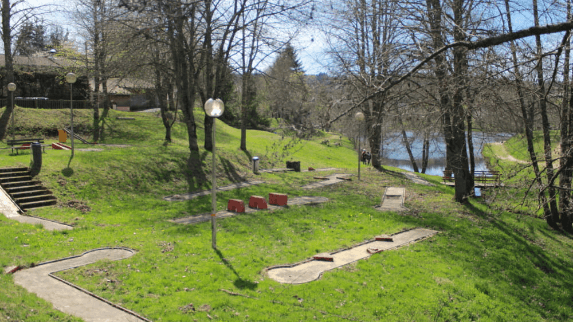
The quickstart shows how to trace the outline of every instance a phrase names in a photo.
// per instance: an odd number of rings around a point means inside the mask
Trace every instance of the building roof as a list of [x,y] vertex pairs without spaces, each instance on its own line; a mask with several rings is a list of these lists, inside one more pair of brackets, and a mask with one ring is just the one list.
[[[107,85],[108,93],[110,94],[123,95],[121,94],[129,95],[142,90],[143,89],[153,89],[154,87],[152,83],[142,80],[138,79],[124,78],[111,78],[107,80]],[[93,79],[90,79],[90,89],[94,90],[95,86],[95,83]],[[100,84],[99,92],[103,92],[103,86]]]

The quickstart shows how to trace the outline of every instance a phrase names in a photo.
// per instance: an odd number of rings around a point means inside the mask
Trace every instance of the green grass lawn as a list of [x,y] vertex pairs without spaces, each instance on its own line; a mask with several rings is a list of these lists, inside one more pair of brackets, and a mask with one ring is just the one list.
[[[76,155],[70,163],[70,151],[46,150],[39,178],[57,195],[59,206],[34,210],[30,214],[74,225],[74,231],[49,232],[37,226],[21,224],[0,216],[0,266],[21,265],[25,266],[78,254],[100,247],[126,247],[138,251],[133,257],[117,262],[104,261],[57,274],[65,279],[155,321],[305,321],[310,320],[341,321],[490,321],[567,321],[573,319],[572,256],[573,243],[571,236],[549,229],[542,219],[496,210],[489,205],[493,191],[486,192],[487,198],[471,200],[466,206],[453,202],[453,189],[440,185],[441,177],[424,176],[434,187],[416,185],[402,177],[398,169],[363,167],[361,179],[313,190],[301,190],[300,186],[315,181],[312,176],[336,173],[357,173],[356,156],[349,141],[329,132],[313,140],[297,140],[262,131],[248,131],[248,153],[239,149],[240,131],[218,122],[217,145],[218,185],[255,178],[266,183],[238,190],[217,193],[218,209],[223,210],[230,198],[247,200],[250,195],[266,195],[270,192],[286,193],[291,197],[310,195],[328,197],[330,202],[317,206],[296,206],[273,212],[260,211],[218,221],[217,250],[211,249],[211,224],[179,225],[167,220],[211,212],[211,198],[207,196],[184,202],[166,202],[161,197],[210,188],[211,154],[203,149],[191,158],[185,137],[186,129],[178,123],[173,130],[174,143],[164,145],[161,121],[155,114],[112,112],[106,123],[106,135],[101,143],[126,144],[126,148],[76,143]],[[391,234],[417,227],[424,227],[441,231],[437,236],[399,249],[376,254],[367,259],[326,273],[317,281],[299,285],[282,285],[266,277],[264,271],[270,266],[300,262],[317,253],[343,249],[382,234]],[[14,284],[12,275],[0,275],[0,321],[78,321],[53,309],[50,304]],[[40,133],[50,137],[61,121],[50,115],[58,112],[17,109],[22,118],[18,135]],[[261,168],[284,167],[287,160],[300,160],[303,168],[337,167],[341,170],[318,173],[281,173],[252,175],[250,161],[253,156],[261,157]],[[372,208],[378,205],[385,186],[406,187],[405,213],[379,212]],[[9,150],[0,150],[0,166],[29,165],[31,154],[11,155]],[[28,128],[24,116],[27,112],[32,119],[38,112],[45,121]],[[89,129],[89,110],[77,117],[79,128]],[[197,111],[199,143],[203,145],[202,114]],[[115,116],[135,116],[135,121],[117,120]],[[98,152],[80,151],[84,148],[103,149]],[[494,191],[498,196],[510,193],[502,189]],[[319,143],[330,137],[330,146]],[[332,145],[340,140],[342,147]]]

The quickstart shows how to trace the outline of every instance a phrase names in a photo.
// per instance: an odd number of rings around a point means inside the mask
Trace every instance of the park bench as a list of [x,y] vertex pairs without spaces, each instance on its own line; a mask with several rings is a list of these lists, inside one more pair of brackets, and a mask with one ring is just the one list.
[[496,186],[500,184],[501,174],[499,171],[475,171],[474,174],[474,182],[480,182],[485,184],[489,183],[493,183]]
[[[478,182],[481,183],[486,184],[490,183],[496,185],[500,185],[501,173],[498,171],[474,171],[474,182]],[[446,173],[444,170],[444,176],[442,177],[444,182],[454,182],[455,178],[453,177],[451,172]]]
[[[42,138],[26,138],[24,139],[14,139],[10,140],[9,138],[6,142],[11,147],[12,151],[12,154],[16,149],[16,154],[18,154],[18,150],[30,149],[31,144],[36,142],[40,143],[44,143],[44,139]],[[45,153],[45,146],[47,145],[42,144],[42,147]]]

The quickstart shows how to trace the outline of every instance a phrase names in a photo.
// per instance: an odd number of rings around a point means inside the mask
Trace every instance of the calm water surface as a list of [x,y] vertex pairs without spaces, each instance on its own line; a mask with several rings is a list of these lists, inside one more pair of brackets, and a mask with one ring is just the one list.
[[[396,167],[410,171],[414,171],[405,147],[402,141],[402,137],[401,133],[389,133],[386,137],[382,145],[383,155],[382,164],[385,165]],[[430,141],[430,156],[427,169],[426,174],[442,176],[445,165],[445,142],[443,136],[439,135],[435,135]],[[480,171],[488,170],[485,162],[482,156],[482,149],[484,144],[494,142],[503,142],[514,135],[507,133],[488,134],[481,132],[474,132],[473,135],[475,162],[475,170]],[[423,142],[421,138],[411,142],[411,148],[420,172],[421,170],[421,164]],[[415,134],[412,132],[407,132],[408,138],[412,138]]]

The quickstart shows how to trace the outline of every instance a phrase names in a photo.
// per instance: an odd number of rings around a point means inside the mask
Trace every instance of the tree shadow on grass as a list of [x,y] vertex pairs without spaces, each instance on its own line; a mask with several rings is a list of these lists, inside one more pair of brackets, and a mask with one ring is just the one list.
[[216,249],[215,250],[215,251],[221,260],[237,277],[237,278],[234,282],[235,287],[239,288],[240,289],[246,289],[253,290],[257,288],[258,284],[247,280],[243,279],[234,268],[230,262],[226,259],[220,250]]
[[[519,234],[519,231],[513,230],[502,222],[494,218],[489,220],[492,224],[492,225],[506,236],[514,240],[517,244],[521,244],[528,252],[520,255],[530,258],[531,263],[547,274],[557,274],[558,278],[565,283],[566,283],[568,288],[573,287],[573,284],[567,282],[573,275],[573,269],[572,269],[554,258],[549,257],[540,246],[532,246],[532,242],[527,240],[530,238],[524,234]],[[466,206],[473,213],[481,217],[488,216],[484,212],[476,208],[471,203],[467,203]],[[538,231],[547,236],[548,234],[541,229]]]
[[69,167],[69,164],[68,167],[64,168],[61,172],[63,176],[67,177],[71,177],[74,173],[74,170],[73,169]]
[[221,158],[220,157],[220,162],[223,167],[225,174],[225,176],[231,180],[233,182],[240,182],[245,180],[245,178],[238,173],[233,163],[229,162],[229,160]]
[[403,172],[400,172],[387,169],[381,166],[382,167],[373,167],[373,169],[375,169],[379,172],[392,176],[397,177],[403,179],[404,177],[404,176]]
[[206,158],[207,152],[201,154],[197,153],[191,153],[187,162],[187,168],[185,172],[187,179],[189,192],[193,192],[197,188],[201,187],[207,180],[207,176],[203,169],[202,165]]

